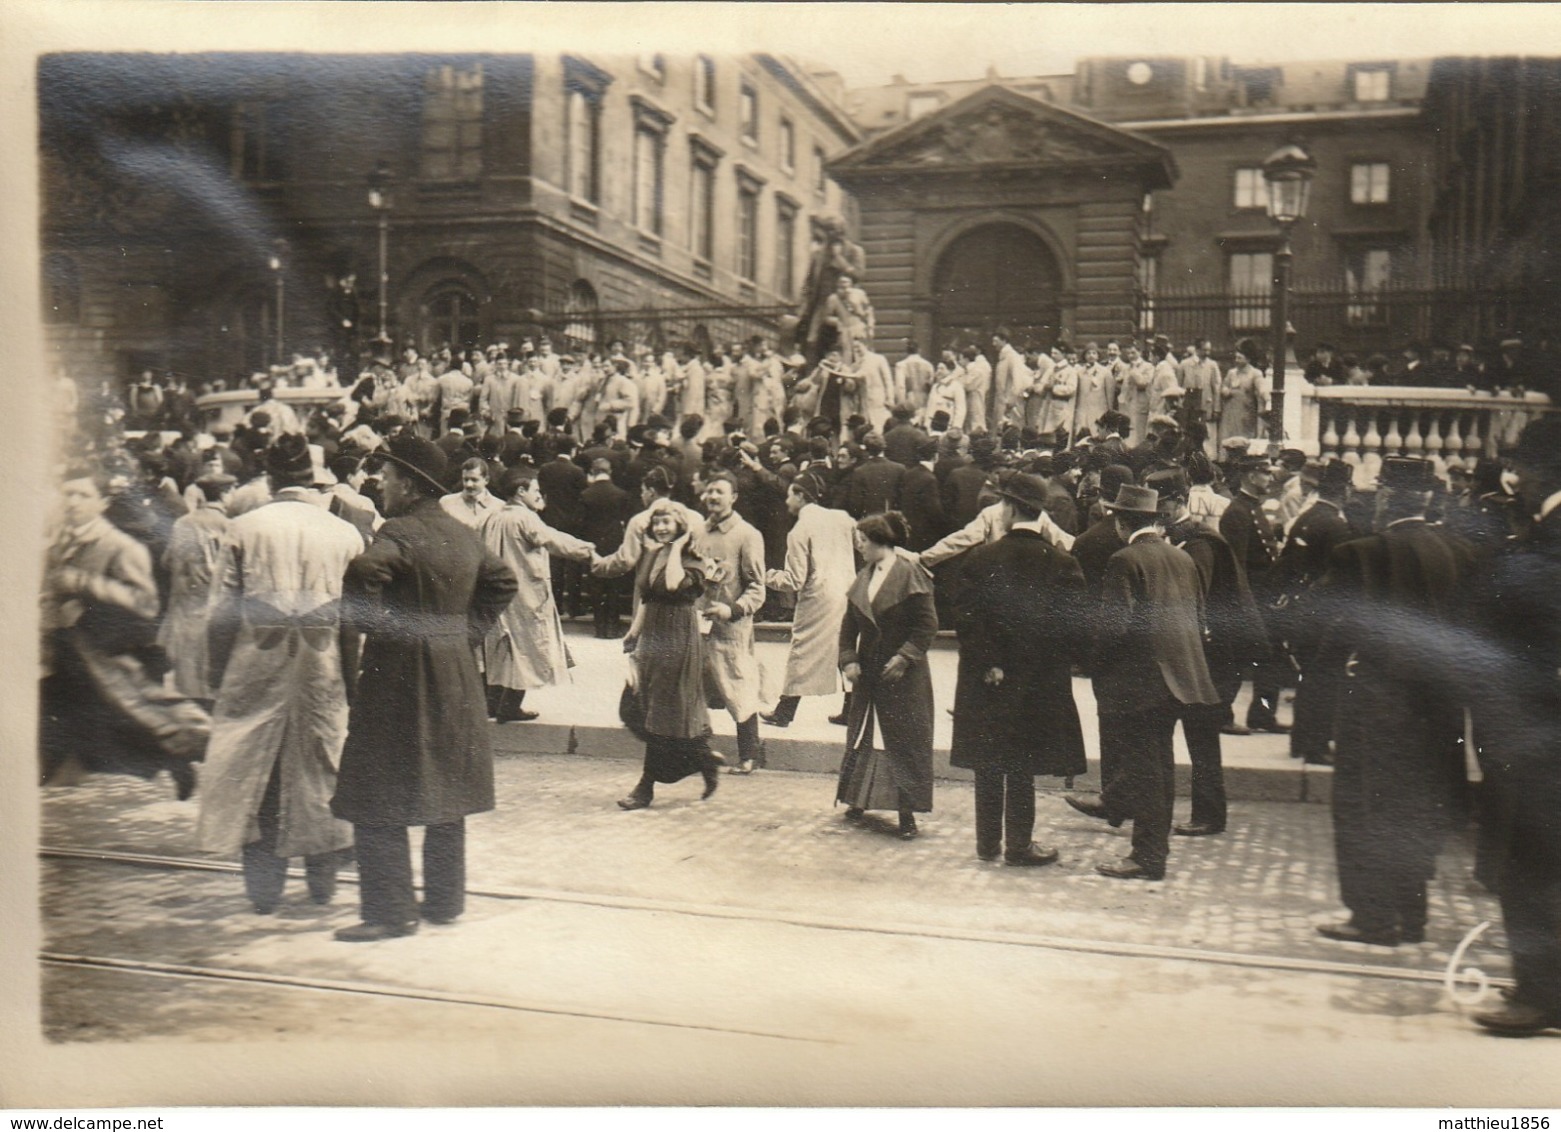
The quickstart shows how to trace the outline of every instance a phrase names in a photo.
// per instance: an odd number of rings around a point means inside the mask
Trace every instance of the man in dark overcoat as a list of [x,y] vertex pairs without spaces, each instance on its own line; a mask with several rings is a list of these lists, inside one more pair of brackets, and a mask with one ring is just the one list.
[[1351,911],[1350,921],[1317,927],[1327,939],[1387,946],[1424,941],[1427,915],[1426,881],[1431,877],[1463,774],[1463,721],[1456,679],[1454,619],[1471,560],[1467,551],[1424,517],[1436,480],[1428,461],[1395,457],[1384,460],[1375,500],[1377,533],[1341,543],[1316,591],[1326,624],[1324,650],[1343,661],[1343,691],[1338,708],[1332,798],[1336,853],[1342,902]]
[[1486,594],[1476,607],[1486,646],[1471,668],[1481,689],[1471,700],[1482,745],[1483,789],[1491,791],[1492,836],[1499,847],[1499,891],[1515,983],[1510,1002],[1500,1008],[1475,1015],[1476,1023],[1507,1036],[1526,1036],[1561,1027],[1561,417],[1544,416],[1525,426],[1515,456],[1521,504],[1535,520],[1523,540],[1493,562]]
[[1189,554],[1168,544],[1158,526],[1158,492],[1127,483],[1110,506],[1126,546],[1111,557],[1103,580],[1092,674],[1099,715],[1102,789],[1101,795],[1066,795],[1067,802],[1082,813],[1115,823],[1133,820],[1132,855],[1097,867],[1099,874],[1116,879],[1163,880],[1169,851],[1174,799],[1174,758],[1172,739],[1175,724],[1189,706],[1218,704],[1218,696],[1208,671],[1202,643],[1203,603],[1198,571]]
[[1046,484],[1040,476],[1004,470],[996,487],[1011,515],[1007,535],[967,553],[955,618],[960,644],[951,764],[974,771],[977,856],[992,861],[1006,848],[1005,861],[1014,866],[1042,866],[1056,861],[1058,850],[1034,844],[1035,775],[1082,776],[1087,769],[1081,726],[1072,690],[1071,666],[1087,648],[1089,621],[1084,609],[1084,578],[1076,560],[1046,539],[1037,522],[1046,505]]
[[1269,646],[1249,670],[1254,689],[1245,722],[1247,730],[1283,733],[1290,728],[1278,722],[1275,712],[1278,703],[1284,656],[1272,605],[1277,601],[1275,567],[1281,549],[1271,522],[1262,507],[1273,483],[1272,465],[1265,452],[1253,448],[1232,459],[1233,469],[1239,477],[1238,489],[1219,520],[1219,532],[1232,548],[1245,571],[1248,583],[1268,626]]
[[1320,469],[1316,500],[1297,517],[1289,532],[1278,560],[1278,591],[1283,607],[1284,633],[1300,670],[1291,735],[1291,755],[1313,764],[1331,763],[1330,749],[1337,697],[1341,694],[1342,661],[1319,653],[1322,644],[1310,592],[1327,571],[1335,548],[1357,535],[1345,514],[1353,472],[1349,464],[1332,459]]
[[1264,647],[1265,628],[1233,551],[1223,537],[1189,512],[1189,479],[1181,469],[1151,473],[1145,484],[1159,492],[1160,515],[1167,542],[1190,555],[1199,574],[1205,610],[1203,640],[1205,658],[1220,701],[1217,705],[1186,705],[1180,719],[1192,764],[1190,822],[1173,827],[1180,836],[1203,836],[1223,833],[1227,822],[1227,802],[1223,778],[1221,726],[1238,691],[1251,656]]
[[887,459],[884,454],[884,438],[876,431],[868,434],[864,439],[865,458],[851,471],[845,506],[853,518],[861,519],[873,514],[899,509],[901,489],[906,470],[904,465]]
[[438,503],[448,469],[443,453],[431,442],[405,435],[392,440],[385,455],[384,490],[388,518],[370,549],[349,564],[344,595],[344,620],[365,635],[360,676],[352,703],[331,812],[353,824],[359,867],[362,923],[338,930],[336,939],[351,942],[372,941],[414,934],[420,911],[414,894],[408,826],[424,826],[422,918],[448,924],[465,911],[465,817],[494,809],[494,777],[483,685],[473,652],[518,591],[515,573],[484,548],[476,533],[445,512]]

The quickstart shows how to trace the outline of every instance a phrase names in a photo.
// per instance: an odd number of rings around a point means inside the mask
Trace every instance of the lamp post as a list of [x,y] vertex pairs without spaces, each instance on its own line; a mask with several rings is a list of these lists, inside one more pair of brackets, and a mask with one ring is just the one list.
[[388,249],[389,215],[392,204],[390,190],[392,177],[388,164],[382,159],[368,178],[368,204],[378,215],[378,302],[379,326],[376,341],[382,344],[388,343]]
[[1291,270],[1293,254],[1290,242],[1291,231],[1295,223],[1306,215],[1312,180],[1317,167],[1314,159],[1300,145],[1288,144],[1271,153],[1262,166],[1267,192],[1267,213],[1279,226],[1279,243],[1274,255],[1272,306],[1273,359],[1272,414],[1281,441],[1284,437],[1284,406]]
[[268,267],[273,274],[276,297],[275,337],[274,344],[274,364],[282,364],[285,356],[285,272],[288,244],[285,239],[278,238],[273,240],[267,262]]

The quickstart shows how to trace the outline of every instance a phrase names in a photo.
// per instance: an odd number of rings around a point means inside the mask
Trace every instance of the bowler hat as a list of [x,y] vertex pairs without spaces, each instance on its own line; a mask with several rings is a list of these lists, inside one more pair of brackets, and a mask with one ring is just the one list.
[[1127,415],[1115,410],[1107,410],[1098,419],[1096,423],[1109,431],[1116,432],[1120,434],[1129,430],[1131,426],[1131,420]]
[[1160,496],[1185,499],[1189,496],[1190,486],[1186,472],[1179,468],[1167,468],[1150,473],[1145,477],[1144,486],[1155,490]]
[[1044,511],[1047,500],[1047,486],[1045,480],[1040,476],[1008,469],[999,472],[996,480],[995,489],[998,495],[1037,511]]
[[1423,492],[1432,490],[1437,482],[1432,465],[1427,459],[1407,457],[1390,457],[1383,460],[1378,479],[1378,486],[1398,490]]
[[505,418],[507,425],[516,426],[523,424],[526,419],[525,409],[519,408],[511,408],[506,411]]
[[384,449],[378,454],[425,484],[443,493],[446,488],[445,480],[448,475],[448,460],[443,451],[431,442],[415,436],[400,434],[390,439]]
[[1128,483],[1124,483],[1120,486],[1116,500],[1111,502],[1103,502],[1102,506],[1110,512],[1146,515],[1158,515],[1159,492],[1155,489]]
[[1349,486],[1353,479],[1354,470],[1351,465],[1342,460],[1332,459],[1321,465],[1318,476],[1318,483],[1319,489],[1337,489]]
[[264,459],[266,472],[286,481],[308,483],[312,482],[313,465],[308,444],[302,434],[286,433],[279,437],[266,449]]
[[933,432],[946,432],[950,426],[951,416],[947,411],[941,410],[937,410],[933,415],[930,422],[930,427]]

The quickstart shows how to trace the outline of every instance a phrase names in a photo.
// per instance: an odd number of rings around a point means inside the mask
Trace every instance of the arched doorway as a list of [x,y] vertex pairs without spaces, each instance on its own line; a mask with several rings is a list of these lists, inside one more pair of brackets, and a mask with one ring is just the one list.
[[464,284],[458,281],[450,281],[431,288],[420,307],[419,343],[423,352],[447,346],[453,351],[466,351],[481,345],[480,313],[478,300]]
[[971,343],[989,351],[992,332],[1001,325],[1011,329],[1016,347],[1033,340],[1045,349],[1056,343],[1060,326],[1058,294],[1062,280],[1055,258],[1042,239],[1030,230],[1011,222],[985,224],[961,235],[944,250],[935,267],[933,282],[933,349],[960,348]]

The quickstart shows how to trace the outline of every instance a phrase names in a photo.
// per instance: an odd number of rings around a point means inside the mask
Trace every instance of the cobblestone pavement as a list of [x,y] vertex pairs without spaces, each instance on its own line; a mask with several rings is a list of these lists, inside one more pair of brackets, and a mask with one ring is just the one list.
[[[1125,852],[1126,836],[1073,813],[1054,792],[1042,796],[1039,835],[1062,848],[1061,865],[1024,871],[974,858],[969,786],[942,782],[922,839],[909,843],[841,821],[829,776],[791,772],[727,778],[707,803],[692,780],[661,789],[652,809],[625,814],[614,806],[636,775],[624,759],[540,754],[498,760],[499,810],[470,820],[470,888],[500,893],[473,897],[461,922],[386,944],[353,947],[332,941],[330,931],[357,918],[352,884],[327,908],[309,904],[296,877],[278,914],[255,916],[234,873],[179,871],[47,856],[42,866],[43,950],[53,955],[103,956],[171,967],[158,976],[45,965],[42,1027],[53,1042],[199,1042],[214,1067],[234,1041],[336,1040],[369,1059],[379,1040],[416,1035],[418,1062],[400,1074],[299,1073],[273,1101],[565,1103],[1041,1103],[1440,1103],[1556,1094],[1552,1042],[1500,1043],[1477,1032],[1432,979],[1467,928],[1497,915],[1490,897],[1471,886],[1467,844],[1450,844],[1434,890],[1430,943],[1388,951],[1322,941],[1311,925],[1337,915],[1326,806],[1242,803],[1226,836],[1177,842],[1165,883],[1114,882],[1093,875],[1093,863]],[[194,858],[194,803],[176,803],[167,783],[95,776],[78,787],[43,790],[43,845]],[[417,1073],[447,1056],[439,1042],[463,1042],[464,1090],[429,1094]],[[196,979],[178,966],[337,983],[335,992]],[[483,1001],[483,1005],[342,993],[363,985]],[[1506,970],[1494,927],[1472,957],[1493,976]],[[169,1103],[222,1102],[226,1093],[192,1091],[156,1095]],[[1111,1068],[1132,1056],[1133,1083]],[[95,1093],[101,1103],[123,1103],[127,1093]]]

